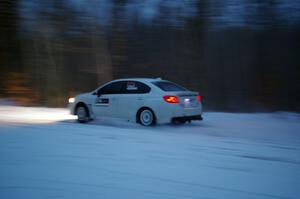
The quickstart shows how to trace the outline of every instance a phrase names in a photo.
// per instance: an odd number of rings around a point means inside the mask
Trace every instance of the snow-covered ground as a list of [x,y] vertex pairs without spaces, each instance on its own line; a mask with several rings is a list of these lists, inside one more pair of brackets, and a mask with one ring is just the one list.
[[69,115],[67,109],[27,108],[8,106],[0,106],[0,199],[19,199],[23,198],[34,199],[48,198],[91,199],[98,198],[128,198],[132,199],[157,198],[165,199],[180,198],[218,199],[271,198],[300,198],[300,115],[293,113],[251,114],[216,113],[211,112],[204,115],[204,121],[179,126],[169,125],[161,125],[149,128],[126,122],[114,122],[107,120],[99,120],[86,124],[80,124],[74,121],[74,117]]

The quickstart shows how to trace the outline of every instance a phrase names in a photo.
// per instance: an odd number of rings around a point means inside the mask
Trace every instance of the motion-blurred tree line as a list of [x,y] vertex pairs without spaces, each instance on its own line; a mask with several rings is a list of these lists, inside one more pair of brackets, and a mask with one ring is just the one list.
[[300,111],[300,19],[300,4],[293,0],[283,4],[281,0],[230,0],[226,1],[216,0],[110,0],[81,1],[75,0],[0,0],[0,98],[9,98],[22,105],[66,106],[67,98],[82,92],[87,92],[112,79],[127,77],[160,77],[174,81],[186,87],[200,92],[206,109],[230,111],[266,111],[281,110]]

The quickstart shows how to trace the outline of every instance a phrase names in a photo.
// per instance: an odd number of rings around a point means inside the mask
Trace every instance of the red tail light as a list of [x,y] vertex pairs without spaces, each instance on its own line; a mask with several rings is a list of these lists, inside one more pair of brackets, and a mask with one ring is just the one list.
[[197,97],[198,102],[201,102],[201,96],[199,94]]
[[176,96],[164,96],[163,98],[166,102],[171,103],[179,103],[179,98]]

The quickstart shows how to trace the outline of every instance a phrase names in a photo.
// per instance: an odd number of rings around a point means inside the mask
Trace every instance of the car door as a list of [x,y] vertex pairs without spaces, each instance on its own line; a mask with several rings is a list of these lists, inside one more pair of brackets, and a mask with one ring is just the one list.
[[126,81],[122,88],[122,95],[120,95],[119,100],[118,108],[119,116],[122,118],[128,118],[126,119],[134,118],[138,109],[143,106],[144,103],[147,95],[149,95],[150,89],[151,91],[150,87],[145,84],[138,81]]
[[113,82],[101,88],[97,91],[97,96],[94,104],[93,105],[93,109],[96,116],[101,117],[116,117],[118,113],[118,96],[120,95],[121,89],[124,83],[123,81],[119,81],[117,82]]

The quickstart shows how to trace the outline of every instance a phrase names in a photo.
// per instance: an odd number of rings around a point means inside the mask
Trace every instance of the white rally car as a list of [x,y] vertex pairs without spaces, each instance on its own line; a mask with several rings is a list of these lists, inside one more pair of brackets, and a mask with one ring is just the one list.
[[78,122],[86,122],[97,117],[105,117],[125,119],[129,121],[137,122],[145,126],[149,126],[158,123],[167,123],[171,122],[180,123],[190,122],[192,120],[202,120],[202,111],[201,96],[196,92],[190,91],[174,83],[158,78],[131,78],[127,79],[120,79],[109,82],[100,87],[92,92],[81,94],[73,98],[69,98],[69,106],[72,114],[78,116]]

